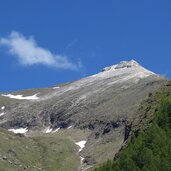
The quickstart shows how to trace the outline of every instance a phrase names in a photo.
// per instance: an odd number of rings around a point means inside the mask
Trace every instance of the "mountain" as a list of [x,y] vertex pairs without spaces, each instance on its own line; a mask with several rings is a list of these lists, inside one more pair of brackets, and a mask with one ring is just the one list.
[[146,100],[145,100],[141,106],[143,108],[145,107],[144,115],[140,124],[139,122],[139,128],[145,123],[148,125],[144,129],[134,130],[132,128],[131,132],[132,132],[127,143],[120,151],[115,157],[114,160],[109,160],[100,166],[95,168],[94,171],[153,171],[170,171],[171,169],[171,137],[171,96],[171,81],[170,81],[159,89],[158,91],[150,95],[150,97]]
[[[8,163],[5,167],[14,167],[19,168],[14,163],[18,162],[22,169],[29,170],[54,170],[55,166],[59,170],[84,170],[102,163],[108,159],[112,159],[127,142],[131,134],[132,130],[145,129],[148,125],[146,120],[142,121],[142,117],[147,109],[142,107],[143,101],[147,99],[162,86],[166,84],[167,80],[141,66],[136,61],[133,60],[129,61],[123,61],[118,64],[104,68],[100,73],[84,78],[80,80],[43,89],[34,89],[8,93],[0,93],[0,107],[1,105],[0,120],[1,134],[2,134],[5,146],[0,144],[0,155],[6,158],[2,161]],[[35,149],[36,153],[30,151],[29,156],[34,155],[36,163],[32,165],[27,153],[23,157],[23,161],[19,156],[17,147],[15,145],[11,150],[11,145],[8,144],[9,139],[20,145],[23,152],[27,152],[26,145],[31,150],[32,144]],[[22,136],[16,136],[10,132],[22,134]],[[0,167],[1,169],[1,159],[0,161]],[[38,162],[40,166],[36,166]],[[4,137],[10,137],[7,139]],[[54,156],[58,156],[56,159]]]

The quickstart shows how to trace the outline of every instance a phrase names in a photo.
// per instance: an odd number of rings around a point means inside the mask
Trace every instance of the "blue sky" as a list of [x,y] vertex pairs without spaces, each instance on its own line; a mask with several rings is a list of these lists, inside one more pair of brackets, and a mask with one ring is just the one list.
[[40,87],[46,87],[60,83],[79,79],[86,76],[96,73],[106,66],[110,66],[123,60],[135,59],[143,66],[152,71],[165,76],[171,79],[171,0],[145,0],[141,1],[133,0],[110,0],[106,1],[102,0],[34,0],[25,1],[21,0],[2,0],[0,3],[0,86],[0,92]]

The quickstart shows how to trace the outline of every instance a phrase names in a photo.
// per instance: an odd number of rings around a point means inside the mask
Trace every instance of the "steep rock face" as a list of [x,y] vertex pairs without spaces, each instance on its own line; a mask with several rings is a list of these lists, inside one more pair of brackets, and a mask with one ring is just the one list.
[[[130,60],[132,61],[124,61],[119,64],[104,68],[103,71],[97,74],[60,87],[54,87],[49,90],[50,88],[42,93],[37,90],[35,99],[35,93],[32,94],[31,90],[27,96],[22,94],[23,97],[21,98],[20,92],[14,94],[3,94],[0,96],[6,100],[13,99],[14,105],[13,107],[8,106],[5,108],[10,108],[0,121],[0,124],[9,127],[25,126],[23,125],[16,125],[22,120],[21,124],[25,124],[31,128],[38,125],[43,126],[60,127],[64,128],[72,124],[77,127],[83,128],[87,127],[93,130],[96,126],[96,122],[99,126],[98,120],[100,122],[114,121],[123,122],[118,120],[121,118],[124,120],[131,118],[136,110],[135,108],[143,98],[147,96],[149,92],[151,92],[157,88],[163,83],[163,79],[142,67],[136,61]],[[17,121],[14,121],[16,117]]]
[[[104,68],[100,73],[82,79],[74,82],[45,89],[38,89],[12,93],[13,96],[6,94],[1,94],[0,101],[0,105],[5,107],[5,113],[0,119],[0,126],[8,129],[17,128],[26,128],[30,131],[42,131],[48,127],[53,130],[58,128],[65,129],[71,126],[76,129],[87,129],[91,132],[87,138],[87,143],[82,153],[86,158],[85,162],[88,164],[93,162],[93,164],[101,162],[104,159],[113,157],[121,147],[123,143],[129,136],[129,127],[132,121],[136,118],[139,105],[150,93],[158,89],[166,80],[142,67],[136,61],[132,60],[130,61],[124,61],[116,65]],[[108,151],[108,156],[105,155]],[[18,95],[24,95],[22,96],[16,96]]]

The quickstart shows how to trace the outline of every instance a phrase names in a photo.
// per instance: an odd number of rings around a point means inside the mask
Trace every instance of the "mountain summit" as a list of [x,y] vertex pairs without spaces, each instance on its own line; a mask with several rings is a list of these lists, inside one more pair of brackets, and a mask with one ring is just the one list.
[[155,91],[166,82],[166,80],[139,65],[136,61],[133,60],[129,61],[123,61],[118,64],[105,68],[99,73],[74,82],[59,85],[43,89],[33,89],[24,91],[20,91],[9,94],[0,94],[0,101],[1,112],[0,117],[0,126],[15,133],[23,133],[30,137],[42,134],[58,135],[62,136],[69,137],[69,141],[75,142],[80,146],[79,153],[81,160],[81,167],[85,168],[95,165],[104,161],[108,158],[112,158],[121,148],[123,144],[128,138],[130,133],[131,125],[137,125],[140,121],[138,110],[142,101],[148,97],[150,92],[151,93]]
[[140,67],[140,65],[134,60],[130,60],[132,61],[121,61],[119,64],[113,65],[109,67],[105,67],[103,70],[103,71],[107,71],[113,69],[111,70],[120,69],[134,67]]
[[123,75],[128,78],[123,79],[125,80],[125,81],[135,77],[135,78],[139,79],[150,76],[151,75],[157,75],[152,72],[144,68],[140,65],[134,60],[130,60],[132,61],[121,61],[119,64],[113,65],[109,67],[105,67],[102,71],[103,72],[96,75],[93,75],[99,77],[103,75],[104,76],[103,79],[106,75],[106,77],[115,77],[113,76],[122,77]]

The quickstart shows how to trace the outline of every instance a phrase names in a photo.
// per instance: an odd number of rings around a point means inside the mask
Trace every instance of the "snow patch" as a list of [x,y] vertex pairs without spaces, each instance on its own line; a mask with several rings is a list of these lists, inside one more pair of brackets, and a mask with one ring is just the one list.
[[57,129],[52,132],[54,133],[60,130],[60,128],[57,128]]
[[58,131],[59,131],[60,128],[58,128],[54,130],[52,129],[54,128],[48,127],[42,132],[47,133],[54,133]]
[[19,128],[17,129],[8,129],[8,131],[13,132],[16,134],[21,133],[19,134],[24,134],[29,131],[28,130],[27,128]]
[[[85,145],[87,141],[85,140],[84,140],[74,143],[80,147],[79,152],[81,152],[85,146]],[[85,170],[83,168],[83,164],[84,156],[83,158],[80,154],[80,160],[81,164],[80,168],[81,166],[80,170]]]
[[3,106],[2,105],[1,110],[4,110],[5,108],[5,106]]
[[53,129],[49,127],[45,130],[45,133],[49,133],[52,132]]
[[66,129],[71,129],[73,127],[71,126],[70,126]]
[[74,143],[80,147],[79,152],[81,152],[85,146],[85,145],[87,141],[84,140]]
[[53,89],[59,89],[60,87],[58,85],[57,87],[53,87]]
[[7,95],[3,94],[0,96],[8,97],[12,99],[26,100],[36,100],[40,98],[36,95],[39,93],[35,94],[31,96],[27,96],[23,97],[23,95],[19,95],[5,94]]
[[82,163],[84,159],[82,156],[80,156],[81,162]]
[[3,111],[1,114],[0,112],[0,116],[6,115],[5,114]]

